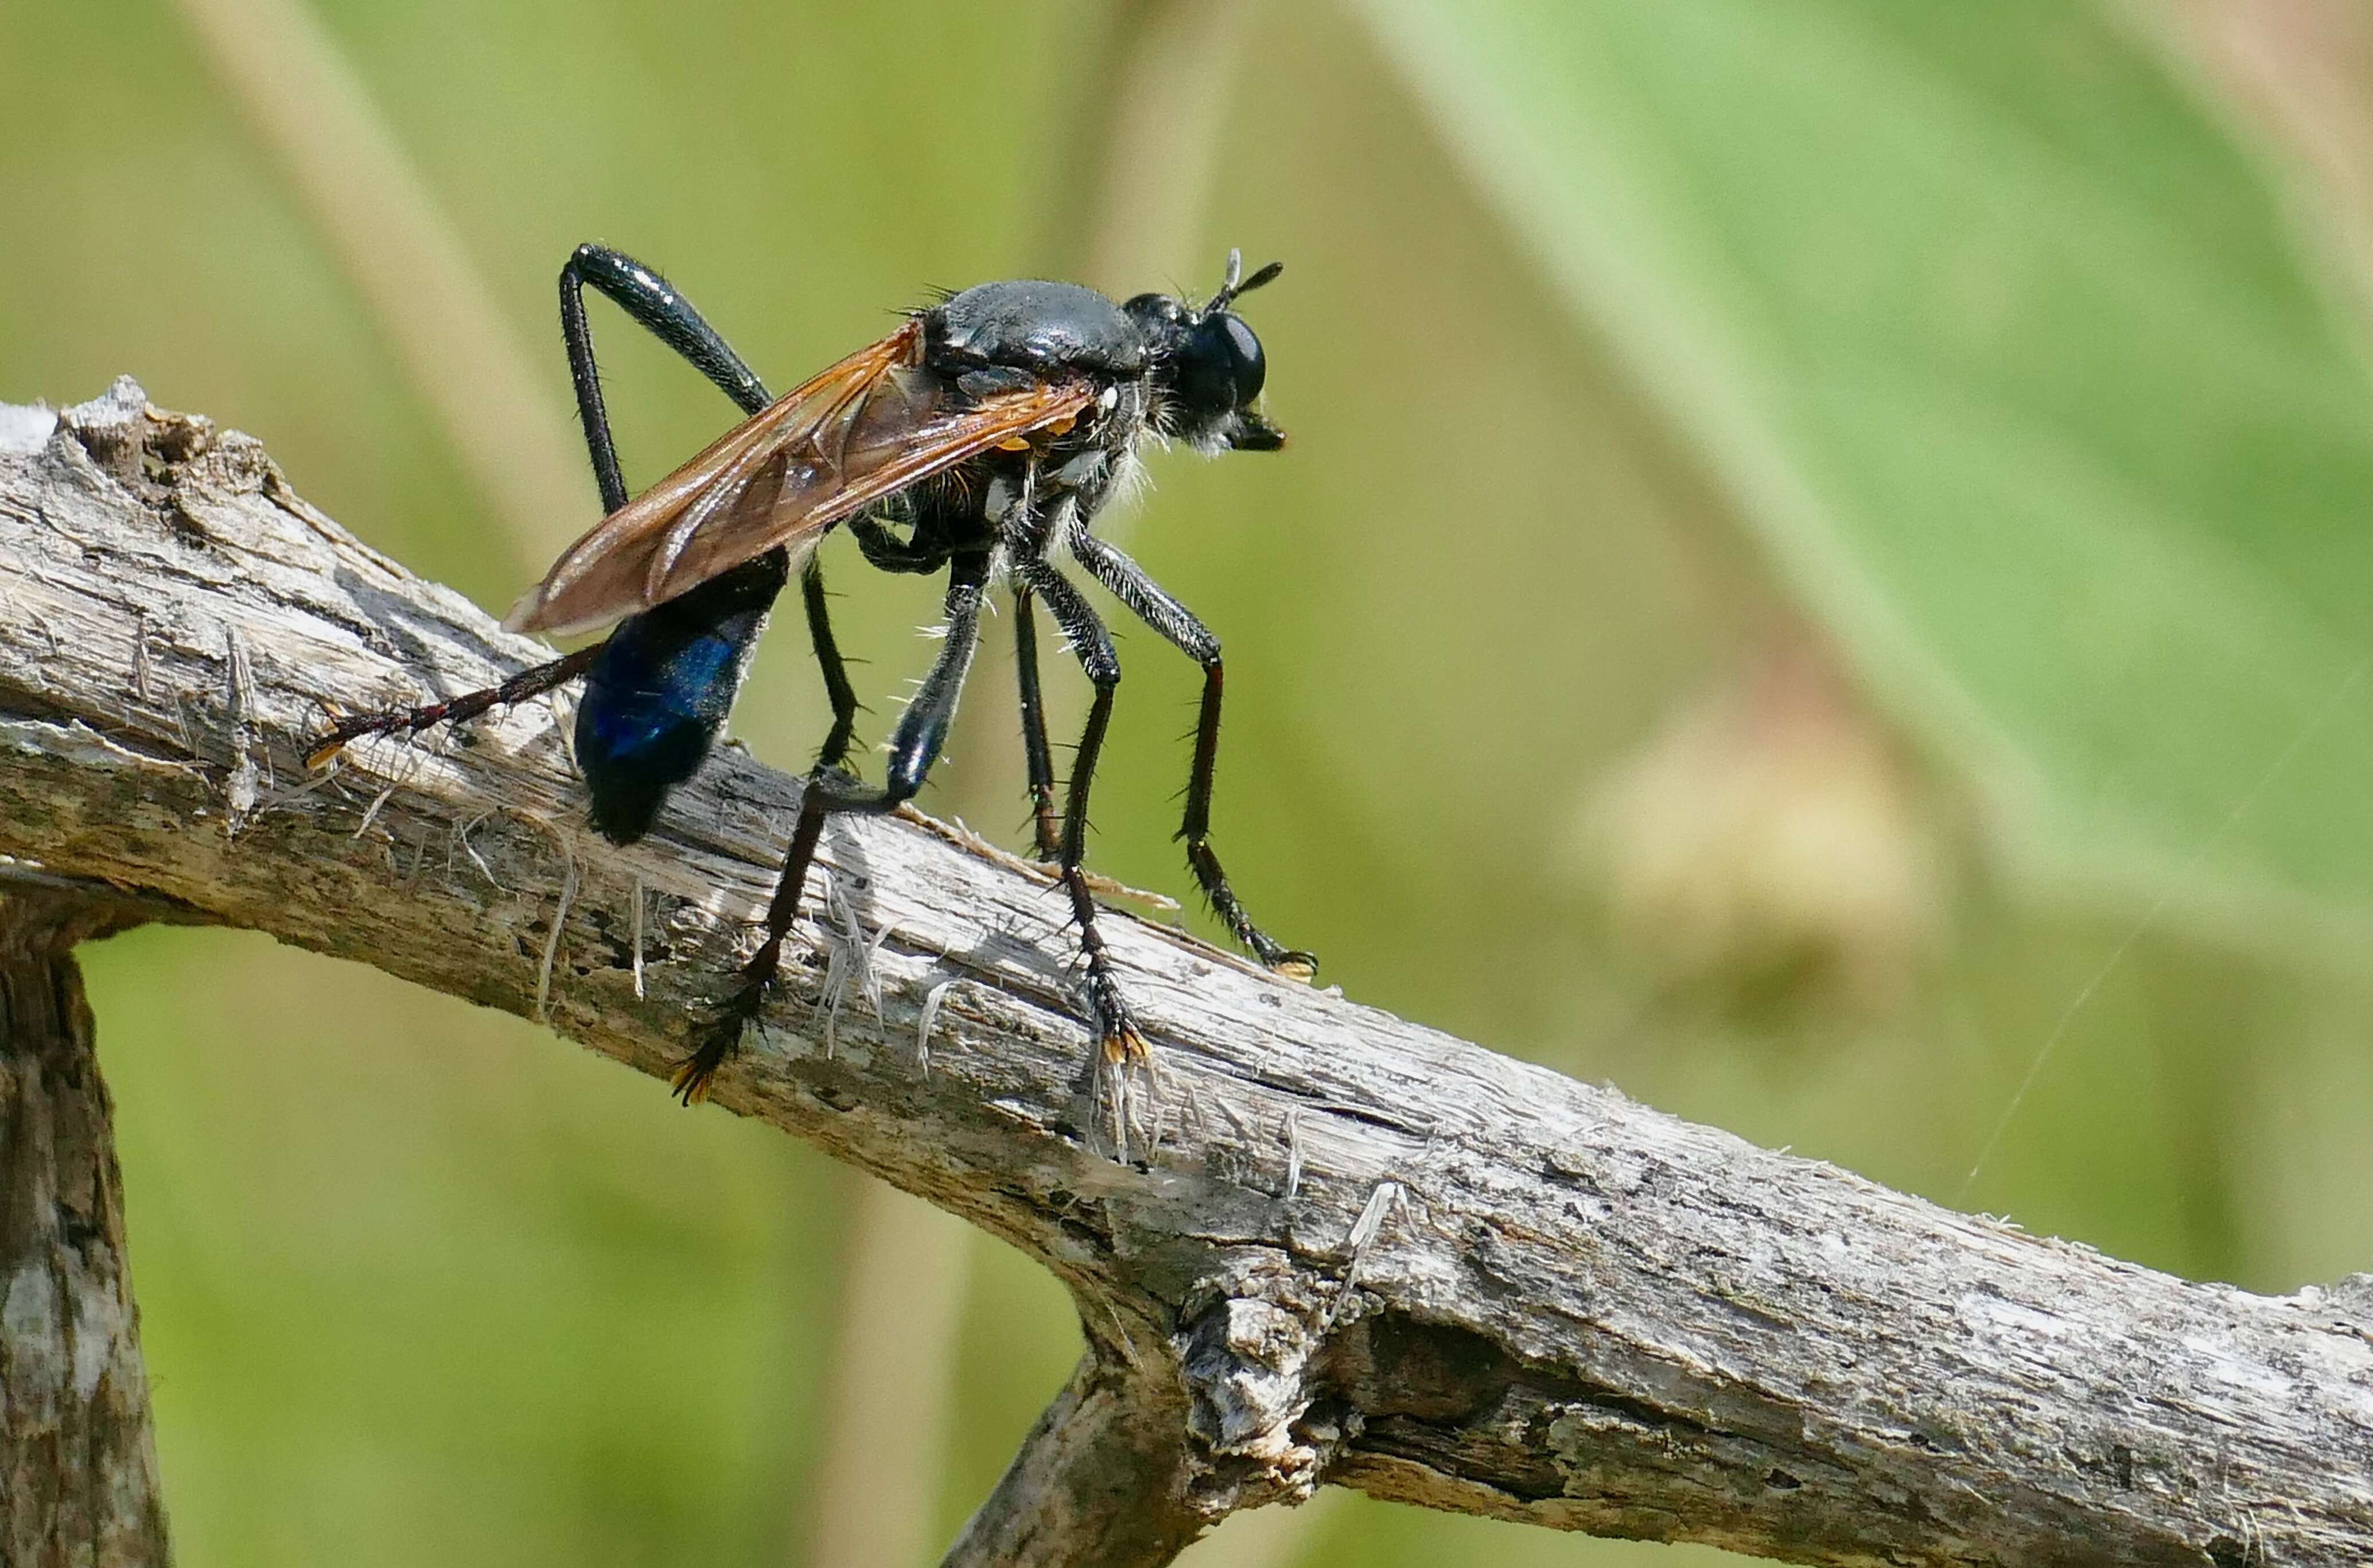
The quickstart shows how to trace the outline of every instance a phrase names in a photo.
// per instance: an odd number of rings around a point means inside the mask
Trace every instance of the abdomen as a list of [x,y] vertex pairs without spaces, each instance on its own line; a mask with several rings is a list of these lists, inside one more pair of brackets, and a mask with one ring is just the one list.
[[671,790],[696,772],[719,736],[770,607],[789,577],[788,556],[777,549],[618,625],[588,673],[573,731],[576,757],[591,793],[590,819],[595,828],[616,843],[630,843],[646,834]]

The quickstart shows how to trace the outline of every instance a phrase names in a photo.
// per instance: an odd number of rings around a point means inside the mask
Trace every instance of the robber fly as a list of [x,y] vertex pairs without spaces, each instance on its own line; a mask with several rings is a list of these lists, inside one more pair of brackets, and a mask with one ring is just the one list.
[[[673,1080],[686,1104],[701,1099],[774,977],[827,815],[891,813],[917,793],[943,745],[977,638],[985,594],[1000,582],[1012,593],[1021,706],[1037,855],[1059,869],[1085,957],[1084,1005],[1109,1061],[1142,1054],[1144,1045],[1114,974],[1081,862],[1090,790],[1120,674],[1109,631],[1050,556],[1059,549],[1205,672],[1182,829],[1190,871],[1222,922],[1268,968],[1306,980],[1316,963],[1258,930],[1235,896],[1210,843],[1209,822],[1222,708],[1222,670],[1219,640],[1124,553],[1089,531],[1151,440],[1181,440],[1204,452],[1278,450],[1285,437],[1253,408],[1266,379],[1263,349],[1233,304],[1281,272],[1275,262],[1246,276],[1232,251],[1221,288],[1202,305],[1151,292],[1117,303],[1085,287],[1041,280],[981,284],[906,315],[897,329],[777,399],[673,286],[613,249],[581,245],[560,274],[561,317],[581,420],[607,516],[563,556],[507,618],[513,630],[567,633],[616,624],[607,639],[488,688],[438,704],[345,718],[322,738],[317,763],[356,738],[465,720],[583,677],[573,740],[597,831],[623,844],[647,833],[671,790],[696,772],[719,737],[769,610],[795,569],[834,720],[806,784],[760,946],[742,968],[739,986]],[[870,789],[847,765],[858,705],[830,628],[817,544],[844,524],[871,565],[894,573],[947,573],[946,636],[938,659],[894,730],[884,785]],[[745,420],[637,497],[628,498],[605,413],[582,296],[589,284],[695,366],[743,410]],[[1043,602],[1095,690],[1059,813],[1038,680],[1034,604]]]

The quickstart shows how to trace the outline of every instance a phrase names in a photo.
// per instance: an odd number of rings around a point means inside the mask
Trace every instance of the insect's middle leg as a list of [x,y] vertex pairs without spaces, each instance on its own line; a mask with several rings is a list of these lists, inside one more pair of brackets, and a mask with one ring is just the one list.
[[860,706],[848,677],[830,624],[828,602],[818,556],[811,552],[801,572],[802,601],[814,653],[833,713],[833,724],[818,754],[814,770],[817,775],[842,768],[853,740],[856,717]]
[[[988,573],[986,555],[956,557],[946,599],[946,634],[941,652],[891,736],[887,782],[881,790],[869,790],[838,766],[839,757],[827,755],[809,778],[766,917],[765,939],[741,971],[740,983],[694,1053],[679,1068],[673,1078],[675,1092],[688,1106],[705,1098],[711,1078],[734,1049],[780,967],[782,948],[794,924],[825,820],[836,813],[883,814],[893,811],[918,793],[945,743],[976,643],[983,591]],[[836,720],[835,733],[845,751],[844,720],[853,720],[853,694],[847,714]]]
[[812,648],[834,718],[803,788],[801,813],[796,822],[766,916],[767,938],[742,969],[740,990],[710,1038],[676,1076],[676,1085],[690,1103],[697,1099],[779,967],[782,942],[795,922],[807,872],[813,860],[835,782],[854,782],[846,767],[859,705],[831,626],[828,597],[819,559],[812,553],[801,569],[801,598]]
[[1086,994],[1093,1020],[1107,1060],[1116,1062],[1144,1058],[1146,1047],[1119,987],[1106,945],[1097,924],[1097,911],[1082,866],[1091,790],[1121,671],[1109,634],[1090,605],[1058,570],[1040,562],[1018,564],[1014,569],[1028,591],[1046,603],[1095,691],[1074,757],[1055,857],[1071,903],[1087,971]]
[[1014,621],[1020,710],[1036,855],[1041,861],[1053,862],[1059,857],[1060,842],[1056,809],[1053,767],[1040,684],[1031,591],[1024,581],[1017,585],[1014,595]]

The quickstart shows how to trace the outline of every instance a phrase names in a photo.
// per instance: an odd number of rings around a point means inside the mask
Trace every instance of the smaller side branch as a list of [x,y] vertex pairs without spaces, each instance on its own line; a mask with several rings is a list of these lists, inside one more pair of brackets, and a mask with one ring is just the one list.
[[1036,1422],[1002,1480],[942,1561],[942,1568],[1060,1568],[1092,1563],[1103,1568],[1160,1568],[1205,1531],[1242,1508],[1306,1501],[1361,1420],[1354,1410],[1323,1392],[1316,1361],[1334,1299],[1319,1300],[1291,1280],[1270,1279],[1266,1287],[1282,1298],[1222,1292],[1204,1296],[1152,1354],[1141,1354],[1116,1316],[1116,1338],[1095,1333],[1071,1380]]
[[147,1390],[125,1258],[121,1179],[112,1146],[111,1107],[93,1052],[93,1023],[71,946],[138,918],[111,902],[24,884],[0,886],[0,1562],[32,1568],[135,1568],[169,1561]]
[[1040,1417],[1005,1474],[942,1561],[942,1568],[1034,1568],[1093,1563],[1112,1568],[1161,1568],[1215,1520],[1201,1516],[1186,1504],[1187,1453],[1183,1422],[1177,1419],[1175,1387],[1136,1379],[1091,1349],[1070,1383]]

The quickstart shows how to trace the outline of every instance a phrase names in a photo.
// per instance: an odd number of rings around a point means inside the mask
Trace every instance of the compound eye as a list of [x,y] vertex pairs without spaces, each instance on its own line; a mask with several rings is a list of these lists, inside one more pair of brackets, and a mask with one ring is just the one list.
[[1220,317],[1232,367],[1236,405],[1241,408],[1248,405],[1257,398],[1265,383],[1265,356],[1257,336],[1244,321],[1231,313]]

